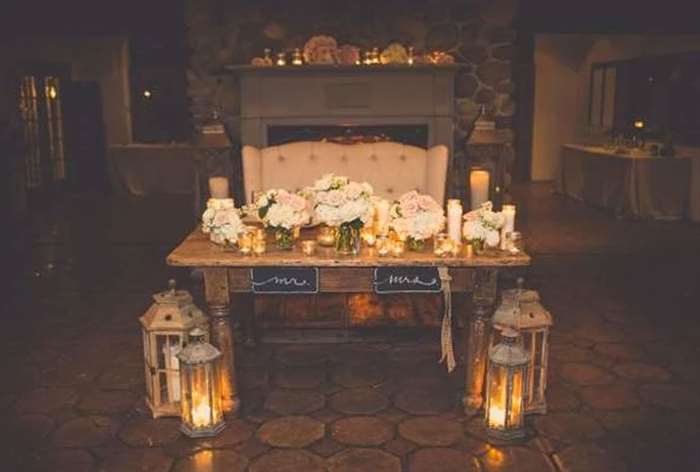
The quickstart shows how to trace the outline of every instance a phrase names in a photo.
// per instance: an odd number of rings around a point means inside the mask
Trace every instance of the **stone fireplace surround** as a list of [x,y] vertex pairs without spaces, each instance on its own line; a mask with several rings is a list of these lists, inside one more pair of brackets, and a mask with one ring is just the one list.
[[[196,127],[206,121],[217,103],[223,105],[228,126],[236,140],[249,132],[244,129],[244,109],[238,75],[226,70],[226,66],[245,66],[267,46],[277,51],[303,47],[304,42],[315,34],[329,34],[335,36],[340,44],[354,44],[362,48],[377,46],[381,48],[396,40],[415,47],[416,51],[444,50],[453,54],[459,66],[452,71],[453,79],[444,87],[452,97],[451,136],[438,138],[453,148],[448,194],[454,197],[465,197],[464,181],[467,164],[464,158],[464,140],[481,104],[487,105],[494,113],[499,126],[512,141],[511,119],[515,109],[513,95],[514,87],[511,63],[514,53],[515,33],[511,25],[517,2],[512,1],[447,0],[412,0],[371,2],[360,0],[353,2],[318,1],[312,0],[256,2],[251,1],[185,0],[185,20],[190,51],[187,78],[191,114]],[[240,181],[240,156],[234,156],[234,179]],[[358,114],[349,114],[360,122]]]

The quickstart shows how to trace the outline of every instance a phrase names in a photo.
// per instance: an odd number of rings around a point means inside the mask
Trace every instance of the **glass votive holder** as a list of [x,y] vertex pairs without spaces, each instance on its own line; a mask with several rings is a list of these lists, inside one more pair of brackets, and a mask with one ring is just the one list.
[[253,243],[252,249],[254,254],[259,256],[260,255],[264,254],[266,251],[266,242],[264,238],[262,239],[256,239]]
[[316,241],[310,240],[305,240],[301,242],[301,245],[302,251],[305,255],[310,256],[314,254],[316,250]]
[[372,247],[375,245],[376,241],[376,236],[372,227],[366,228],[368,227],[361,229],[361,237],[364,242],[367,246]]
[[254,242],[261,241],[265,241],[266,237],[265,230],[261,228],[256,228],[253,232],[253,240]]
[[462,249],[462,242],[449,239],[449,247],[447,251],[445,251],[451,255],[451,256],[455,257],[459,255]]
[[376,237],[376,251],[378,256],[383,257],[388,256],[391,250],[392,241],[388,238],[384,236]]
[[406,245],[405,241],[399,239],[392,242],[391,250],[392,254],[394,257],[398,257],[402,256],[405,251],[405,245]]
[[238,244],[239,250],[242,254],[247,255],[251,253],[253,244],[253,238],[251,233],[246,232],[242,234],[238,240]]
[[474,256],[474,249],[472,244],[471,243],[467,243],[469,244],[466,244],[464,251],[466,257],[469,258],[473,258]]
[[435,235],[433,239],[433,251],[435,255],[439,256],[443,256],[445,252],[445,241],[449,240],[447,234],[443,233],[438,233],[440,234]]
[[521,232],[517,231],[513,231],[505,234],[506,240],[506,250],[513,254],[516,254],[524,251],[524,246]]
[[319,245],[328,247],[333,246],[335,242],[335,238],[334,229],[328,226],[323,226],[319,228],[316,239]]

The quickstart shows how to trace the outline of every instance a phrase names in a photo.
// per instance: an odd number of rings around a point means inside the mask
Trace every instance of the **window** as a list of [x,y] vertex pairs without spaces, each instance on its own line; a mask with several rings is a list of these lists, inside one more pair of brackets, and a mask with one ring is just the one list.
[[617,70],[615,65],[607,64],[594,64],[591,71],[590,87],[589,92],[589,125],[602,128],[612,128],[614,121],[614,110],[617,74]]

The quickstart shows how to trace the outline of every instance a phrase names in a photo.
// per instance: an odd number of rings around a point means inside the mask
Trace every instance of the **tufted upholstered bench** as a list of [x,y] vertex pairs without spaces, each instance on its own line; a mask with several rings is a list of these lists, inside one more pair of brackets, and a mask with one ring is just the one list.
[[298,190],[310,185],[322,175],[331,172],[349,177],[353,180],[369,182],[374,188],[375,194],[391,200],[396,199],[405,192],[415,190],[433,196],[441,205],[444,201],[448,156],[447,146],[439,145],[426,150],[419,147],[392,142],[349,144],[303,141],[259,149],[251,146],[244,146],[242,150],[243,172],[246,200],[250,203],[252,192],[274,188],[285,188],[291,190]]

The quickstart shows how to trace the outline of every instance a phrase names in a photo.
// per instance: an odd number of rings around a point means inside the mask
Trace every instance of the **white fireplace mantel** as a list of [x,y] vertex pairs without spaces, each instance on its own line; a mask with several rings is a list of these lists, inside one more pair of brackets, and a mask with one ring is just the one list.
[[232,66],[227,69],[239,76],[241,96],[241,143],[261,147],[268,146],[268,127],[278,125],[292,126],[335,125],[347,126],[360,125],[426,125],[428,129],[428,146],[443,144],[453,151],[454,75],[461,64],[434,66],[396,66],[388,65],[366,66],[284,66],[280,67]]

